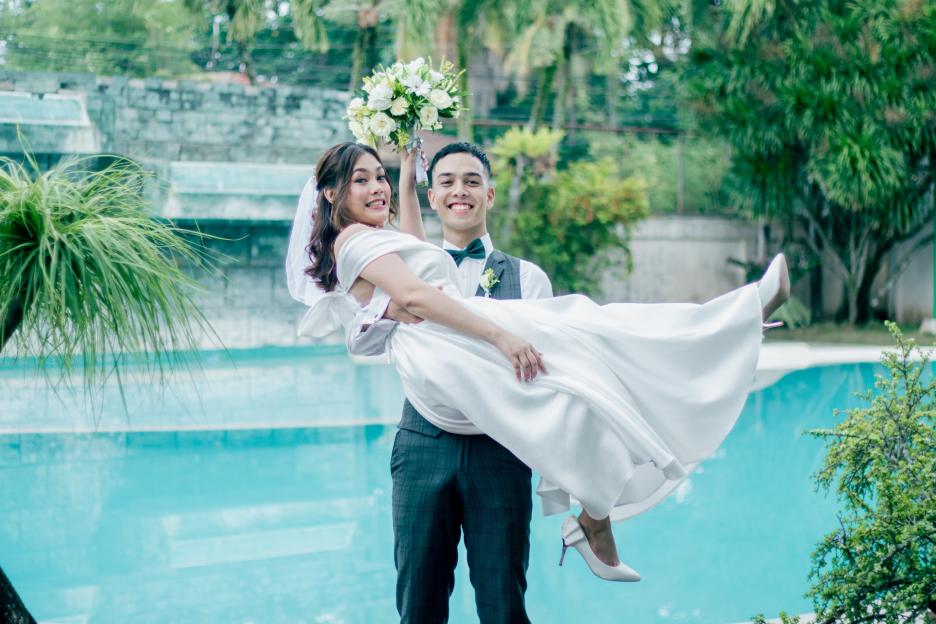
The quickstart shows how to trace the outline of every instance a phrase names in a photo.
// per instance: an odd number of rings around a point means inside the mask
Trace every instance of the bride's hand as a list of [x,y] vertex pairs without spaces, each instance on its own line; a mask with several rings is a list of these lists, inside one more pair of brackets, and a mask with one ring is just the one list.
[[403,149],[400,154],[400,186],[415,186],[415,166],[417,155],[417,149],[413,150]]
[[422,165],[425,170],[429,167],[425,153],[417,148],[411,150],[407,149],[403,149],[400,155],[400,182],[401,186],[415,186],[416,180],[416,174],[417,158],[421,159]]
[[518,381],[530,381],[535,378],[538,372],[548,373],[542,359],[542,354],[528,342],[508,332],[504,332],[495,345],[507,358],[513,366]]

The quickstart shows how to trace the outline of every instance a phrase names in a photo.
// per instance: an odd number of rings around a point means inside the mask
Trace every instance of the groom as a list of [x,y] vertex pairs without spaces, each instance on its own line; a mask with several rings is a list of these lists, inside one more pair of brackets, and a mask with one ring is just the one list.
[[[528,624],[524,601],[532,506],[531,470],[499,444],[479,431],[474,436],[445,432],[423,418],[407,399],[391,455],[392,507],[397,573],[396,605],[403,624],[435,624],[447,622],[460,534],[464,533],[470,579],[475,591],[477,610],[481,624]],[[539,266],[495,250],[486,228],[486,213],[495,200],[490,163],[484,151],[476,145],[462,142],[446,145],[432,159],[428,171],[430,185],[429,202],[443,223],[443,246],[456,262],[463,296],[486,295],[480,284],[484,275],[492,298],[505,299],[552,297],[551,283]],[[382,320],[354,328],[362,340],[381,340],[399,322],[419,321],[391,302]]]

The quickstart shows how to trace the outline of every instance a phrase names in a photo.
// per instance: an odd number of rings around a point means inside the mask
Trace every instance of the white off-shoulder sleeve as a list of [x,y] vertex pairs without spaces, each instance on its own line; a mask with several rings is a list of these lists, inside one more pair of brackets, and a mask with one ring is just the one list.
[[339,281],[346,289],[350,288],[366,266],[381,256],[405,251],[423,243],[413,236],[395,231],[383,229],[365,229],[350,236],[344,243],[337,258],[337,276]]
[[359,308],[356,300],[348,293],[342,289],[327,293],[310,306],[300,321],[297,330],[297,335],[315,338],[323,338],[338,330],[343,330],[354,318]]

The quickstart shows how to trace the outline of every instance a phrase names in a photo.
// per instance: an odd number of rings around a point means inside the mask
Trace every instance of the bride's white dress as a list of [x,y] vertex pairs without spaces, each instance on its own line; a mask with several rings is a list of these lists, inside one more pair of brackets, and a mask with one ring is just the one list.
[[431,322],[399,326],[389,337],[388,352],[403,382],[405,394],[424,417],[444,430],[459,434],[464,421],[459,412],[544,478],[538,488],[545,514],[557,513],[569,507],[569,496],[579,500],[591,517],[621,519],[641,513],[662,500],[702,461],[712,455],[733,426],[743,406],[754,375],[762,338],[761,302],[755,284],[742,287],[705,304],[598,304],[581,295],[532,300],[498,300],[479,297],[463,298],[457,287],[457,269],[449,254],[437,246],[392,230],[368,230],[350,237],[337,258],[338,279],[344,289],[350,288],[365,266],[382,255],[397,253],[417,276],[448,294],[476,313],[532,343],[543,355],[548,373],[525,383],[516,381],[511,364],[494,346]]

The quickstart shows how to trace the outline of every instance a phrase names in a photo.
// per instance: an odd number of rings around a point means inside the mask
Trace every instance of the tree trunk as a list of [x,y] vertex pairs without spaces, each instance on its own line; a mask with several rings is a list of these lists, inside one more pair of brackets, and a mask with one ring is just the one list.
[[251,48],[249,44],[239,42],[238,44],[240,60],[240,69],[247,77],[251,85],[256,84],[256,70],[254,61],[252,57]]
[[373,58],[373,50],[376,39],[376,28],[359,28],[355,39],[353,51],[352,69],[349,84],[349,90],[356,91],[361,88],[362,79],[365,74],[370,72],[374,65]]
[[849,325],[855,326],[857,324],[858,314],[858,290],[857,285],[853,286],[846,285],[847,297],[847,316]]
[[473,33],[466,32],[459,35],[456,40],[458,70],[463,70],[460,80],[460,87],[463,99],[461,112],[458,118],[458,137],[464,141],[472,141],[472,104],[469,77],[469,72],[471,45],[473,38]]
[[555,78],[557,67],[556,63],[553,63],[540,69],[536,86],[537,90],[530,116],[528,125],[530,130],[533,131],[542,124],[546,116],[547,110],[548,98],[549,94],[553,92],[553,83]]
[[[37,624],[28,611],[7,577],[0,566],[0,621],[4,624]],[[0,353],[2,353],[3,347],[19,326],[23,317],[23,310],[19,299],[15,299],[7,315],[0,324]]]
[[618,122],[617,109],[620,98],[620,77],[616,69],[610,71],[606,77],[605,87],[606,111],[606,124],[609,126],[616,126]]
[[567,93],[569,90],[571,54],[570,30],[571,26],[567,26],[564,34],[565,40],[560,58],[557,62],[555,92],[554,91],[553,112],[551,127],[554,130],[561,130],[565,122],[566,103]]
[[35,620],[28,611],[7,577],[0,567],[0,621],[4,624],[36,624]]
[[508,199],[506,212],[503,218],[498,239],[502,244],[506,245],[510,239],[513,231],[513,221],[519,210],[523,181],[525,176],[527,163],[527,156],[517,153],[515,167],[508,192]]
[[21,303],[19,299],[15,299],[10,310],[6,318],[2,319],[2,326],[0,326],[0,352],[2,352],[3,348],[8,340],[19,326],[23,317],[23,311]]
[[372,6],[358,11],[358,27],[354,42],[352,68],[349,90],[354,91],[360,89],[361,81],[365,73],[369,73],[377,63],[377,26],[379,22],[379,11],[377,6]]

